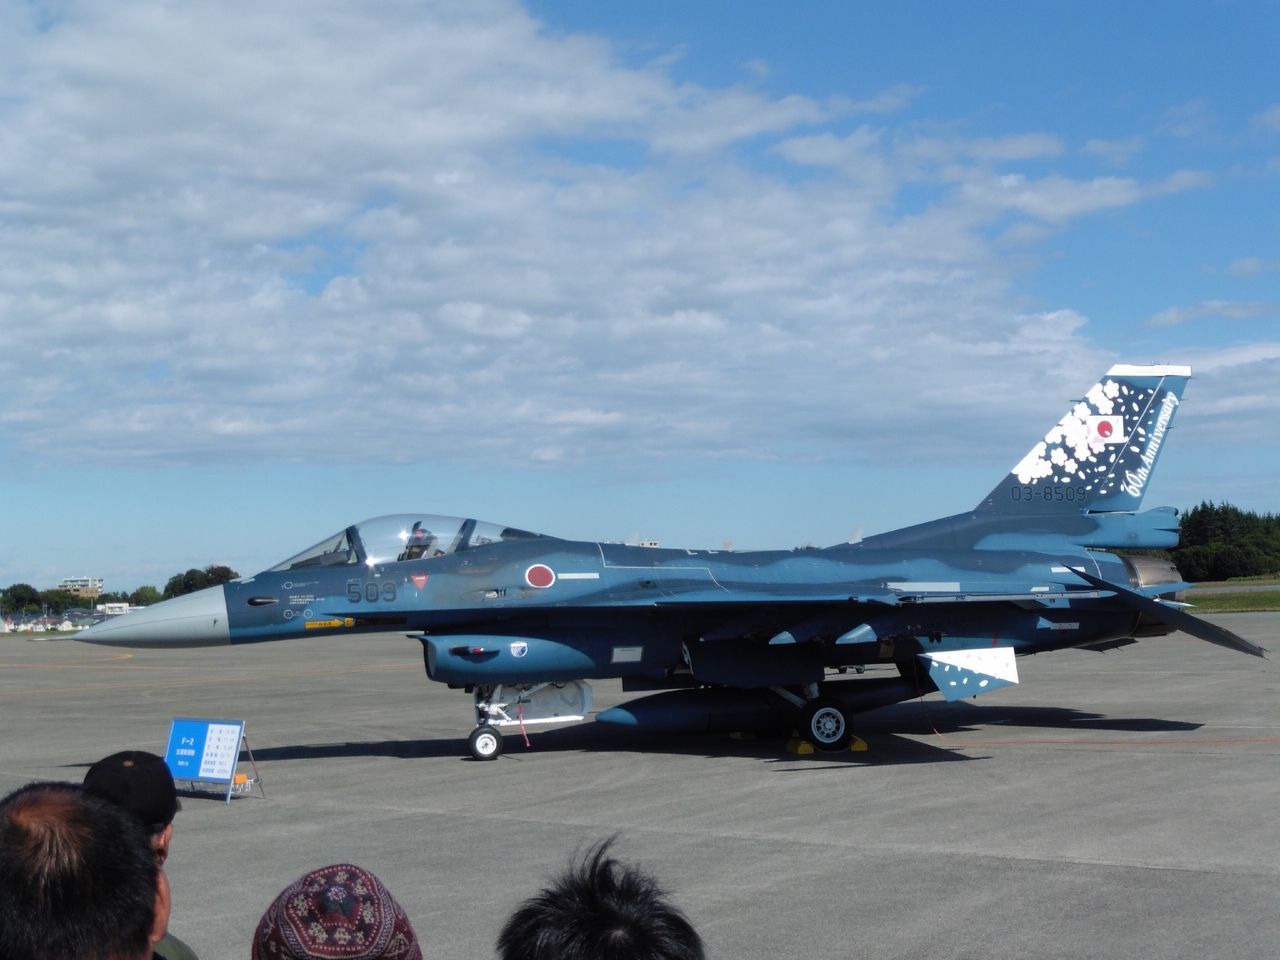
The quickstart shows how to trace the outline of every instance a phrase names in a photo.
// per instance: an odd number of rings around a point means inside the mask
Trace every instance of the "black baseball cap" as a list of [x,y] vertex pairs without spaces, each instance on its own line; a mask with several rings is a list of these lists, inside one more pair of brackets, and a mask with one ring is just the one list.
[[158,833],[171,823],[180,806],[172,774],[163,758],[145,751],[123,751],[104,758],[91,766],[84,779],[84,789],[113,802],[132,813],[153,833]]

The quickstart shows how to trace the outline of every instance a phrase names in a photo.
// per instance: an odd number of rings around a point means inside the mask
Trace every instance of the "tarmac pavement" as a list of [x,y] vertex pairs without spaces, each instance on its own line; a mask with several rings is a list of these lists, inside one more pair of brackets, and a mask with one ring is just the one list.
[[[1070,651],[1019,659],[1022,684],[975,701],[947,705],[935,696],[854,718],[867,752],[799,757],[786,754],[781,737],[742,742],[721,736],[638,736],[588,723],[532,735],[532,750],[515,734],[498,762],[474,762],[466,754],[471,698],[425,680],[418,643],[401,635],[301,639],[260,645],[185,650],[121,650],[13,634],[0,636],[0,791],[38,779],[80,780],[92,761],[126,747],[163,751],[173,716],[243,719],[268,798],[186,797],[167,867],[175,895],[172,928],[206,960],[246,957],[256,920],[281,887],[311,868],[347,859],[375,871],[410,913],[428,958],[488,957],[505,916],[586,844],[617,833],[617,854],[652,870],[703,933],[711,958],[1183,958],[1280,956],[1280,676],[1276,665],[1174,634],[1104,654]],[[1280,614],[1234,614],[1212,618],[1280,655]],[[615,682],[594,683],[597,710],[627,700]]]

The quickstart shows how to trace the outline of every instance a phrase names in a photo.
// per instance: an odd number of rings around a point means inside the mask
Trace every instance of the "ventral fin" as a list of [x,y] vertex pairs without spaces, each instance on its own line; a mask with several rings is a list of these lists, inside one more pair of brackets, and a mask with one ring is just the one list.
[[1015,655],[1011,646],[918,654],[925,664],[930,676],[946,700],[951,701],[969,698],[1018,683]]

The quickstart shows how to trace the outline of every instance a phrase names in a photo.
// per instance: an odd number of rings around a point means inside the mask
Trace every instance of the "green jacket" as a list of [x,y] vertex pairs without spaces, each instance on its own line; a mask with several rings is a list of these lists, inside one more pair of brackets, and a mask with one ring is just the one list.
[[182,941],[170,933],[166,934],[155,946],[153,952],[153,960],[199,960],[191,948]]

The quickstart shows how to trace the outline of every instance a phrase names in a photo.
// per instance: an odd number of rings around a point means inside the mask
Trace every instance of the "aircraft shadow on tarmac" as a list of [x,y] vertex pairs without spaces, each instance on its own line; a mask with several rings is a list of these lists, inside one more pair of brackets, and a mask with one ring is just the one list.
[[[763,762],[821,760],[844,765],[911,763],[969,759],[951,751],[887,734],[877,739],[874,756],[868,752],[816,753],[801,758],[786,752],[787,737],[775,732],[738,740],[726,734],[643,734],[583,724],[558,730],[540,732],[530,737],[530,748],[526,748],[518,732],[506,734],[504,751],[497,762],[531,759],[537,755],[568,752],[664,754],[674,756],[735,757],[754,758]],[[476,763],[468,753],[465,739],[423,739],[399,741],[374,741],[280,746],[254,749],[254,757],[260,764],[278,760],[315,760],[378,756],[408,759],[441,757]]]
[[[500,760],[519,759],[541,753],[588,751],[595,753],[626,752],[714,757],[735,756],[770,761],[821,761],[837,765],[890,765],[977,760],[986,757],[960,751],[969,744],[940,737],[982,733],[986,727],[999,727],[999,739],[1017,740],[1008,728],[1069,731],[1107,731],[1124,734],[1176,733],[1199,729],[1201,724],[1152,718],[1116,717],[1057,707],[1013,707],[998,709],[955,703],[929,704],[926,711],[918,704],[896,705],[859,717],[853,729],[870,744],[867,751],[814,754],[802,757],[786,753],[786,737],[775,732],[740,740],[724,734],[662,734],[640,733],[588,723],[533,734],[526,749],[518,732],[505,733],[506,749]],[[288,760],[320,760],[359,757],[390,757],[402,759],[453,758],[473,763],[463,738],[355,741],[338,743],[286,745],[254,749],[258,763]],[[982,735],[980,745],[988,747],[997,741]],[[912,739],[919,736],[931,737],[928,741]]]
[[1194,722],[1153,718],[1115,717],[1068,708],[1032,706],[978,706],[968,702],[958,701],[947,703],[905,703],[886,707],[858,718],[862,723],[855,723],[855,730],[864,736],[884,730],[894,733],[915,736],[933,733],[948,734],[980,732],[982,728],[993,726],[1041,729],[1110,731],[1120,733],[1158,733],[1187,732],[1200,729],[1202,725]]

